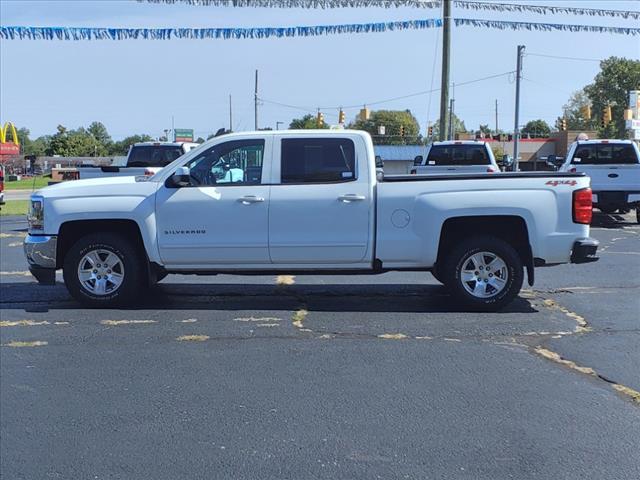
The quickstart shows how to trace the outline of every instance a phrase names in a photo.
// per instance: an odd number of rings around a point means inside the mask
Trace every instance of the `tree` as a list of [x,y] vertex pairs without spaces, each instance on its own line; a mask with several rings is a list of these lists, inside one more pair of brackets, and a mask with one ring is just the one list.
[[112,142],[111,136],[109,134],[105,126],[100,122],[94,120],[87,129],[88,133],[93,136],[96,141],[103,146],[105,151],[107,150]]
[[568,101],[563,107],[564,115],[567,121],[567,128],[570,130],[592,130],[596,128],[597,119],[593,117],[594,112],[592,110],[592,118],[590,119],[586,118],[584,114],[584,108],[590,105],[590,101],[584,89],[574,92],[571,96]]
[[541,119],[529,121],[524,127],[521,132],[522,136],[527,136],[531,138],[548,138],[551,131],[551,127],[547,123],[547,122]]
[[[453,132],[453,139],[456,133],[466,133],[467,131],[464,121],[460,120],[454,112],[452,115],[452,122],[454,127]],[[439,136],[439,130],[440,120],[438,119],[433,125],[433,131],[434,139],[438,140]]]
[[[371,134],[374,144],[381,145],[389,145],[418,144],[422,142],[418,122],[409,110],[400,111],[384,110],[372,111],[368,120],[358,119],[349,125],[349,128],[366,131]],[[385,134],[381,136],[378,132],[383,125],[385,129]]]
[[488,124],[480,124],[478,133],[483,137],[491,137],[492,133],[492,129],[490,128]]
[[292,120],[289,126],[289,129],[314,129],[321,128],[325,129],[330,127],[325,122],[322,126],[318,127],[316,115],[308,114],[301,118],[297,118]]
[[120,141],[112,143],[109,150],[109,154],[116,156],[127,155],[130,146],[135,143],[153,141],[152,137],[146,134],[138,134],[127,137]]
[[[600,62],[600,71],[595,77],[593,82],[571,96],[564,108],[568,128],[572,130],[582,130],[597,129],[599,134],[603,138],[624,138],[626,129],[623,114],[628,104],[628,91],[637,89],[640,85],[640,61],[615,57],[611,57]],[[606,106],[611,106],[612,120],[605,128],[601,123]],[[582,109],[585,105],[591,107],[591,119],[585,119]]]
[[206,140],[202,137],[198,137],[195,142],[196,143],[201,144],[205,142]]

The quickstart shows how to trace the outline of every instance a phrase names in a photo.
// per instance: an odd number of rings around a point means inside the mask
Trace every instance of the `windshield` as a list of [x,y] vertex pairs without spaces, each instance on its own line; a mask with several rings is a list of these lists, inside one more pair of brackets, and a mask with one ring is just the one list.
[[429,166],[461,165],[489,165],[491,163],[484,145],[434,145],[430,150],[425,165]]
[[605,165],[610,164],[637,164],[639,161],[632,144],[622,144],[596,144],[582,145],[578,146],[572,159],[571,164],[601,164]]
[[127,163],[127,167],[164,167],[181,156],[183,153],[182,147],[174,145],[140,145],[131,147]]

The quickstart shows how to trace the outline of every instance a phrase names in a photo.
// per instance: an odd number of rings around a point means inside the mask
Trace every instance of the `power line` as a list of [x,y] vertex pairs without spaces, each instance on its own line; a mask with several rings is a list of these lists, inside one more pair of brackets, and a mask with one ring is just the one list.
[[532,56],[548,58],[567,60],[583,61],[596,62],[601,62],[601,59],[585,58],[576,57],[560,56],[544,54],[530,53],[528,53],[524,56]]

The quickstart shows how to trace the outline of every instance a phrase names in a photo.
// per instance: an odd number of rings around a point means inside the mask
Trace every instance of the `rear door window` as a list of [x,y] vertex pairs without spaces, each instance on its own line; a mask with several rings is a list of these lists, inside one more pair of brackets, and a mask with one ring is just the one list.
[[468,165],[488,165],[491,163],[484,146],[480,145],[434,145],[430,150],[427,158],[426,165],[439,166]]
[[582,145],[578,146],[571,162],[572,164],[593,165],[602,164],[600,165],[623,164],[638,164],[638,159],[635,150],[631,144],[614,144],[598,144]]
[[327,183],[346,182],[356,180],[355,161],[355,147],[352,140],[343,138],[295,138],[295,139],[282,139],[281,168],[281,183],[285,184],[300,183]]
[[141,145],[137,146],[133,146],[129,154],[127,165],[129,167],[164,167],[179,157],[184,153],[181,146],[165,145]]

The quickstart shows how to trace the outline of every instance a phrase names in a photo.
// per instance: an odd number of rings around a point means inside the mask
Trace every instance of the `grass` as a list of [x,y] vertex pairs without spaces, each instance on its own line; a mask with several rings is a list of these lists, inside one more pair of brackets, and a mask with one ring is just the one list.
[[[5,176],[4,186],[6,190],[13,190],[24,189],[29,190],[42,188],[48,186],[48,182],[52,180],[50,176],[40,176],[23,179],[18,181],[7,181],[7,176]],[[34,184],[34,179],[35,177],[35,187]]]
[[28,210],[29,200],[8,200],[5,204],[0,206],[0,215],[4,216],[7,215],[26,215]]

